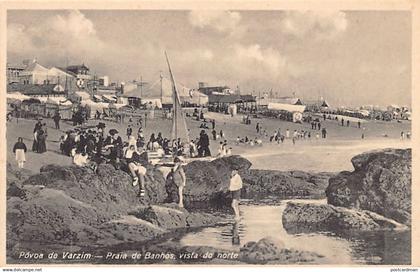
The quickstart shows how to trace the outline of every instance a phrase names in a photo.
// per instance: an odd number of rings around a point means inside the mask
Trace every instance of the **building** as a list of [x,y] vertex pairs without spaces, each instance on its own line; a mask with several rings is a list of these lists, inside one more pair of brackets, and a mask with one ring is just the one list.
[[76,83],[78,88],[81,89],[93,88],[93,86],[91,86],[90,82],[93,78],[90,74],[90,70],[86,65],[82,64],[83,65],[74,65],[68,66],[67,65],[66,70],[74,74],[76,78]]
[[235,93],[227,86],[207,86],[207,83],[203,82],[199,82],[199,86],[198,91],[203,94],[208,95],[216,94],[231,95]]
[[330,109],[330,107],[329,103],[325,100],[305,100],[304,103],[306,106],[306,111],[317,112],[324,111]]
[[35,61],[31,63],[20,73],[19,78],[19,83],[24,84],[36,84],[34,85],[43,84],[48,84],[48,79],[49,81],[48,75],[49,69],[36,62],[36,59]]
[[99,85],[101,86],[108,87],[109,85],[109,77],[107,76],[101,76],[103,77],[99,77]]
[[7,83],[15,83],[19,82],[21,74],[25,69],[26,67],[26,65],[22,64],[13,64],[7,63]]
[[88,67],[83,64],[81,65],[75,65],[67,66],[66,70],[71,72],[78,76],[80,78],[87,79],[91,79],[90,70]]
[[59,84],[26,84],[16,83],[12,83],[7,85],[7,93],[11,93],[18,92],[24,95],[26,95],[32,97],[66,97],[66,93],[63,86]]

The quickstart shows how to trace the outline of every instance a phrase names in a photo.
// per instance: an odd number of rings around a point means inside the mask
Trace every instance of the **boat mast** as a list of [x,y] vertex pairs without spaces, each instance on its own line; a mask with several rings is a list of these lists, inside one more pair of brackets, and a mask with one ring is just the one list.
[[161,103],[163,100],[163,75],[161,70],[160,73],[160,84],[161,98]]
[[189,141],[188,131],[184,117],[182,113],[182,110],[180,102],[181,101],[177,89],[174,77],[172,72],[167,53],[165,50],[165,55],[168,66],[169,71],[172,83],[172,87],[173,109],[173,116],[172,120],[173,128],[173,137],[176,141],[180,135],[178,133],[178,119],[180,119],[181,120],[185,130],[185,139],[188,143]]

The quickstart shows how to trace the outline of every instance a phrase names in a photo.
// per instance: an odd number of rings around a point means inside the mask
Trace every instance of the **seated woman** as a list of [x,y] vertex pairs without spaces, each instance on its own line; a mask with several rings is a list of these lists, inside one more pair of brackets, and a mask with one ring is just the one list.
[[[145,176],[147,171],[144,165],[146,165],[147,161],[147,153],[143,151],[140,155],[136,149],[136,145],[130,145],[126,151],[125,153],[125,157],[127,161],[128,167],[128,168],[133,179],[132,185],[135,186],[138,184],[139,179],[140,179],[139,190],[138,196],[143,197],[145,196]],[[146,158],[145,159],[144,154],[146,154]]]

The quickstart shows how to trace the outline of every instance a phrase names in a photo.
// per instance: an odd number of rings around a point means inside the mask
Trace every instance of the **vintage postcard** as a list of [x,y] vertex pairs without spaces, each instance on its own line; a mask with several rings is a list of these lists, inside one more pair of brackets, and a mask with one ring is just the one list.
[[416,143],[414,89],[415,17],[413,4],[401,2],[397,5],[347,7],[285,6],[234,3],[230,5],[156,4],[72,4],[11,2],[3,5],[3,27],[2,90],[5,139],[3,143],[5,235],[4,265],[83,265],[87,264],[176,265],[387,265],[409,267],[416,265],[413,166]]

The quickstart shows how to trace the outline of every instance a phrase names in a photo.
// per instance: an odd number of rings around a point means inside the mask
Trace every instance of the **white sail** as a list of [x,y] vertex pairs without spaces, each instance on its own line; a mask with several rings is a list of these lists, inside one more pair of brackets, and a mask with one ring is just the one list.
[[182,142],[187,143],[189,142],[189,134],[184,114],[182,110],[180,97],[177,89],[174,76],[172,72],[167,53],[165,50],[165,55],[171,79],[172,87],[173,102],[172,117],[172,140],[180,138]]

